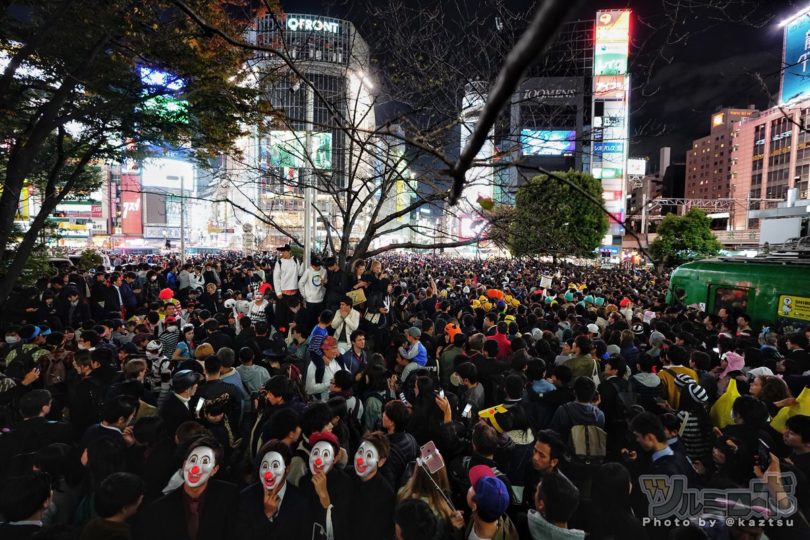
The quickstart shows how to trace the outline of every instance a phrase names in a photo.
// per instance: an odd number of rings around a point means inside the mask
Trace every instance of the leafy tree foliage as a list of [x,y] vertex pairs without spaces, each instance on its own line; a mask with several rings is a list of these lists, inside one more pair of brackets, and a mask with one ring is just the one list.
[[[518,189],[514,210],[500,215],[500,224],[493,222],[493,233],[496,237],[496,242],[507,247],[514,256],[551,255],[590,255],[599,245],[607,232],[608,219],[602,208],[590,201],[573,186],[577,186],[601,202],[602,190],[599,180],[586,173],[570,170],[553,173],[567,180],[563,182],[545,175],[533,177]],[[506,234],[497,232],[505,228]]]
[[679,265],[690,260],[718,254],[722,245],[712,233],[710,227],[711,221],[701,209],[693,209],[682,216],[671,214],[665,216],[658,228],[658,236],[650,245],[650,252],[656,263],[663,267]]
[[[23,0],[5,3],[0,18],[0,54],[8,61],[0,74],[0,131],[5,135],[0,154],[0,257],[8,258],[10,242],[14,241],[14,218],[25,182],[35,184],[41,208],[4,267],[4,274],[0,281],[0,304],[7,298],[52,211],[66,195],[94,189],[100,179],[91,170],[95,164],[108,160],[120,160],[124,148],[134,155],[154,147],[185,146],[201,159],[233,149],[233,141],[242,135],[254,109],[255,92],[239,76],[247,56],[244,51],[226,45],[221,39],[207,35],[169,0],[99,2],[91,0]],[[225,3],[195,0],[187,3],[236,34],[244,30],[244,25],[222,11]]]

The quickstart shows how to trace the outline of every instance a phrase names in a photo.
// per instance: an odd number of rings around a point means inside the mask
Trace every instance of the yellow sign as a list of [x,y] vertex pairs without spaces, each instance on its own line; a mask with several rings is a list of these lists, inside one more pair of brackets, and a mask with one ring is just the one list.
[[781,317],[810,321],[810,298],[790,295],[780,295],[779,300],[778,315]]

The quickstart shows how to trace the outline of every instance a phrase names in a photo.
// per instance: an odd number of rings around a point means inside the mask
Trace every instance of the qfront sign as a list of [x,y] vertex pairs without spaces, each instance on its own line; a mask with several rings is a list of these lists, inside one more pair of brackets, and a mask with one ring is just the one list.
[[334,33],[335,34],[339,33],[339,22],[326,21],[318,19],[314,19],[303,17],[297,17],[291,16],[287,18],[286,26],[289,31],[308,31]]

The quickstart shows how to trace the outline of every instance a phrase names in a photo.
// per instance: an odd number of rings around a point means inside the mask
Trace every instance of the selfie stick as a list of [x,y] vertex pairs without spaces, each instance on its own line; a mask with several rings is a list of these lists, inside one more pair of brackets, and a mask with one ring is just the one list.
[[417,458],[416,461],[417,465],[424,471],[431,482],[435,488],[450,507],[452,511],[455,511],[456,509],[450,498],[447,495],[441,488],[434,479],[425,464],[425,461],[421,458]]

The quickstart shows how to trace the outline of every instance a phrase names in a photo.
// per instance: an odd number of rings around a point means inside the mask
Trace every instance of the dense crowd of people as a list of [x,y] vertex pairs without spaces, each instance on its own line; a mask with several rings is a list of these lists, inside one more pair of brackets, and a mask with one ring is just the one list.
[[[271,256],[222,255],[191,258],[113,256],[113,268],[64,269],[21,291],[3,308],[0,351],[0,535],[1,539],[48,538],[175,540],[329,539],[602,540],[810,538],[810,400],[800,396],[810,381],[809,330],[789,333],[751,327],[749,314],[732,303],[707,314],[674,290],[667,299],[668,275],[641,268],[601,268],[538,261],[393,254],[343,267],[333,258],[314,257],[306,268],[285,245]],[[712,494],[699,506],[687,492]]]

